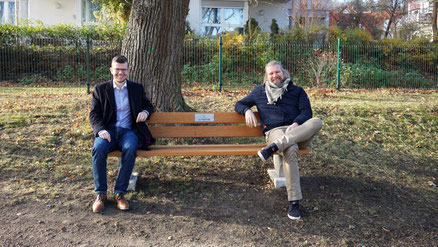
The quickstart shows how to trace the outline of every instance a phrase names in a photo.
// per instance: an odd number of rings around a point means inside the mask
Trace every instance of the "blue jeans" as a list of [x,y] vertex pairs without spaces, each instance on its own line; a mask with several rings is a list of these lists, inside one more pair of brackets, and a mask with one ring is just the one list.
[[92,164],[95,188],[95,192],[107,194],[107,159],[108,153],[117,149],[122,151],[122,154],[119,171],[116,180],[114,192],[117,193],[126,193],[129,184],[129,180],[133,169],[136,157],[138,141],[138,138],[134,132],[129,129],[121,128],[117,128],[113,130],[107,130],[111,137],[111,142],[108,141],[99,137],[95,138],[92,154]]

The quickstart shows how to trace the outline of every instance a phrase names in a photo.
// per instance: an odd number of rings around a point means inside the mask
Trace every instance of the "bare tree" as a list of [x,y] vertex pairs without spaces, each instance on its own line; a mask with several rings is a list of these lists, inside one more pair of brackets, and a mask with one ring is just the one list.
[[438,0],[434,0],[433,3],[432,21],[432,25],[433,41],[434,43],[438,43],[438,32],[437,23],[438,21],[437,16]]
[[[252,18],[250,14],[250,11],[248,11],[248,19],[247,23],[248,27],[247,26],[248,31],[249,32],[245,34],[247,34],[249,39],[251,40],[253,37],[255,33],[251,32],[256,29],[252,25]],[[258,0],[248,0],[248,8],[254,7],[258,6],[259,2]]]
[[295,25],[304,28],[311,26],[314,26],[324,24],[326,16],[325,15],[332,7],[332,0],[292,0],[292,14],[291,16]]
[[336,66],[337,61],[337,57],[336,53],[331,52],[327,51],[328,52],[315,51],[311,57],[306,64],[307,71],[309,74],[310,78],[314,81],[313,86],[320,88],[324,87],[328,87],[327,81],[329,81],[330,74]]
[[376,11],[376,5],[374,1],[375,0],[365,0],[365,6],[364,4],[365,11],[374,12]]
[[353,28],[358,28],[360,27],[360,23],[363,17],[365,9],[364,5],[362,1],[363,0],[352,0],[350,3],[353,8],[355,12],[353,13],[351,13],[352,21]]
[[181,79],[183,44],[185,27],[185,20],[188,12],[189,0],[134,0],[132,6],[126,32],[122,44],[122,54],[126,55],[131,64],[132,70],[129,78],[143,84],[145,88],[146,94],[158,111],[184,111],[190,109],[185,103],[181,93],[181,89],[182,77]]
[[394,22],[401,17],[406,14],[406,7],[405,9],[406,0],[380,0],[378,3],[379,10],[387,13],[389,17],[388,24],[387,24],[384,37],[387,38],[390,32],[391,28],[391,25],[395,27]]

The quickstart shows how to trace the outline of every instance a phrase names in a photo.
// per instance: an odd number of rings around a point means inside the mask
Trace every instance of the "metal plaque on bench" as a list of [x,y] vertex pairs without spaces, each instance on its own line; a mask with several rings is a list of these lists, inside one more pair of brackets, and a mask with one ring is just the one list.
[[214,122],[214,114],[195,114],[195,122]]

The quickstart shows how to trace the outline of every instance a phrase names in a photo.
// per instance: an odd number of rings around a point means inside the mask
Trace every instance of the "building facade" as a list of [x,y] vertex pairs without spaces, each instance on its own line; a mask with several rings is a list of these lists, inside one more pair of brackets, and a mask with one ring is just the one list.
[[51,25],[63,23],[64,24],[69,24],[78,26],[96,22],[98,21],[93,12],[100,10],[100,6],[90,0],[0,0],[0,24],[8,23],[12,23],[16,24],[23,20],[36,21],[40,21],[47,25]]
[[[189,4],[189,11],[187,20],[195,34],[202,35],[215,35],[227,31],[237,31],[242,33],[246,23],[251,17],[257,21],[262,32],[270,32],[270,27],[274,18],[276,20],[280,30],[286,30],[292,27],[298,22],[305,22],[310,23],[316,20],[321,24],[329,26],[329,13],[331,9],[331,0],[217,0],[191,0]],[[46,25],[52,25],[61,23],[79,26],[98,22],[96,15],[101,8],[97,3],[94,3],[90,0],[0,0],[0,23],[5,23],[7,22],[16,24],[23,20],[40,21]]]

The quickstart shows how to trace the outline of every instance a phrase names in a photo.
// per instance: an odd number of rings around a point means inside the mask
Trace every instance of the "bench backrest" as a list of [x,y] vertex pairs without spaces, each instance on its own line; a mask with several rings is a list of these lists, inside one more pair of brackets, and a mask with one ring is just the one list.
[[[152,133],[155,138],[175,138],[198,137],[252,137],[263,136],[263,134],[260,127],[250,128],[246,127],[245,122],[245,117],[235,112],[216,112],[212,113],[190,112],[161,112],[157,113],[153,113],[148,121],[149,127]],[[255,114],[259,122],[259,116],[257,112]]]

